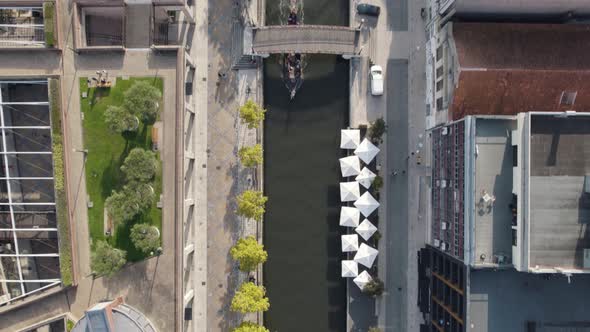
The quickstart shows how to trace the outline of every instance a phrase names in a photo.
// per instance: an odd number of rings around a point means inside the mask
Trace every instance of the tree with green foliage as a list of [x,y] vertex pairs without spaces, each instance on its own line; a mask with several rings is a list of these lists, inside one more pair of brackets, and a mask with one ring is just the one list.
[[262,326],[255,323],[246,321],[241,324],[237,327],[233,329],[232,328],[232,332],[268,332],[270,331],[263,326]]
[[105,206],[108,214],[111,219],[116,223],[123,223],[132,219],[137,215],[138,215],[141,210],[139,206],[135,197],[129,197],[129,192],[125,190],[119,191],[114,190],[111,195],[105,201]]
[[250,98],[245,104],[240,107],[239,112],[240,118],[242,119],[242,123],[246,123],[250,129],[258,128],[264,119],[266,110],[252,100]]
[[375,277],[365,285],[362,291],[366,294],[368,295],[375,296],[381,296],[384,290],[384,283],[379,278]]
[[382,332],[382,330],[380,328],[376,327],[370,327],[368,330],[368,332]]
[[130,200],[134,202],[139,208],[140,212],[149,209],[153,202],[155,197],[155,191],[153,187],[149,184],[136,181],[133,181],[124,186],[124,192]]
[[92,272],[98,275],[112,276],[115,273],[126,263],[126,252],[115,248],[110,245],[105,241],[99,240],[96,245],[95,249],[91,255],[91,268]]
[[112,105],[108,107],[104,113],[105,124],[110,131],[114,133],[122,133],[128,131],[133,131],[137,130],[139,122],[138,118],[129,112],[126,108]]
[[382,117],[381,117],[372,122],[368,131],[368,137],[369,135],[371,141],[375,144],[379,144],[383,142],[383,138],[382,137],[387,131],[387,125]]
[[230,310],[242,313],[250,313],[263,311],[267,311],[270,306],[269,299],[265,295],[265,290],[263,286],[258,286],[251,282],[246,282],[241,285],[240,289],[236,291],[236,293],[231,302]]
[[268,256],[267,252],[264,250],[264,246],[257,241],[255,237],[251,236],[239,239],[236,244],[236,245],[231,248],[230,253],[233,259],[238,261],[240,270],[246,272],[255,270],[258,264],[264,263],[267,260]]
[[121,169],[125,174],[128,181],[132,181],[147,182],[154,178],[157,170],[157,162],[155,154],[151,151],[145,150],[141,148],[134,148],[129,153],[125,159]]
[[254,167],[260,164],[262,164],[263,160],[263,150],[261,144],[257,144],[249,147],[244,147],[240,148],[239,152],[238,152],[241,163],[246,167]]
[[253,190],[247,190],[237,197],[237,203],[238,207],[236,211],[238,215],[253,219],[257,221],[262,221],[263,216],[265,211],[265,205],[268,199],[262,192]]
[[139,224],[135,224],[131,229],[130,236],[131,240],[135,247],[145,253],[149,253],[156,250],[160,245],[160,233],[157,227],[144,223]]
[[146,81],[137,81],[124,93],[124,106],[133,114],[139,117],[143,123],[150,124],[156,121],[159,111],[159,102],[162,97],[160,90]]

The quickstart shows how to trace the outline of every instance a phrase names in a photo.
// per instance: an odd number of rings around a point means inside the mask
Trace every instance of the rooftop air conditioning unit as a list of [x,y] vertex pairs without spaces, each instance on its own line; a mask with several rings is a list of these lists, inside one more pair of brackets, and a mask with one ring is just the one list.
[[443,242],[441,242],[440,247],[440,248],[442,251],[446,251],[448,248],[448,247],[447,243]]
[[451,131],[449,127],[443,127],[442,130],[441,134],[444,136],[448,135]]
[[590,249],[584,249],[584,255],[583,268],[586,269],[590,269]]
[[441,222],[441,230],[447,230],[448,224],[449,223],[443,222]]
[[436,186],[436,187],[440,187],[440,180],[436,180],[436,184],[435,182]]
[[440,183],[441,188],[446,188],[447,186],[447,181],[445,180],[441,180],[441,185]]
[[434,239],[434,246],[436,247],[440,247],[440,240],[438,239]]

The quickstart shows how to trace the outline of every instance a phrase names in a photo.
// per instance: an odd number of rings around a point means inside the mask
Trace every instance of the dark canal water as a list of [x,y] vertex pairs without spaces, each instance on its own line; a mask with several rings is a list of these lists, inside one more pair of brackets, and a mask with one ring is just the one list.
[[[270,310],[265,314],[265,325],[273,332],[278,331],[343,332],[346,326],[346,283],[340,276],[341,245],[340,240],[341,231],[338,221],[340,204],[339,199],[339,185],[340,178],[337,158],[341,157],[339,146],[340,130],[348,125],[348,89],[349,63],[340,57],[323,55],[305,55],[304,84],[292,102],[281,78],[281,67],[278,62],[279,56],[272,56],[265,60],[264,71],[264,95],[267,111],[265,123],[265,192],[269,198],[264,226],[264,242],[270,256],[264,267],[264,281],[271,304]],[[309,0],[302,5],[305,24],[348,25],[348,0]],[[283,14],[288,12],[289,1],[267,0],[267,24],[279,24],[286,21],[279,8],[283,7]]]

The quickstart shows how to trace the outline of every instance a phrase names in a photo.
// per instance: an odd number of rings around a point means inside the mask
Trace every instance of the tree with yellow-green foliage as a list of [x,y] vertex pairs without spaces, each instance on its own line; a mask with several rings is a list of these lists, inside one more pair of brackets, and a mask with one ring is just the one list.
[[268,310],[270,306],[269,299],[265,295],[265,290],[263,286],[258,286],[251,282],[244,282],[241,286],[232,299],[230,307],[232,311],[243,313],[263,312]]
[[265,328],[265,327],[252,322],[244,322],[232,330],[232,332],[269,332],[269,330]]
[[265,205],[268,200],[268,197],[264,196],[262,192],[253,190],[247,190],[237,197],[237,203],[238,207],[236,212],[238,215],[253,219],[257,221],[262,221],[263,216],[265,211]]
[[238,240],[235,246],[231,247],[230,253],[233,259],[238,261],[239,263],[240,270],[247,272],[255,270],[258,264],[264,263],[267,260],[268,256],[267,252],[264,250],[264,246],[257,241],[253,236],[249,236]]
[[265,117],[266,110],[252,100],[248,100],[245,104],[240,107],[239,112],[240,118],[242,119],[242,123],[246,123],[250,129],[258,128]]
[[246,167],[254,167],[260,164],[262,164],[263,160],[263,150],[261,144],[257,144],[249,147],[241,147],[238,153],[241,163]]

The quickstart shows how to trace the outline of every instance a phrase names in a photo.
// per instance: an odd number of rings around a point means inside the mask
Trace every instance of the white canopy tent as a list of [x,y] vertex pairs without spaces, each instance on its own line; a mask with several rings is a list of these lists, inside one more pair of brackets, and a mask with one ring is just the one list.
[[354,277],[353,281],[362,291],[366,285],[371,281],[373,280],[372,278],[367,271],[362,271],[355,279]]
[[360,215],[360,211],[356,208],[352,207],[346,207],[346,206],[341,208],[340,218],[339,225],[342,226],[353,227],[357,227],[359,224]]
[[355,181],[351,182],[341,182],[340,185],[340,192],[341,200],[342,202],[355,201],[360,197],[360,190],[359,183]]
[[360,165],[360,159],[356,156],[351,156],[347,157],[341,158],[338,160],[340,161],[341,173],[343,177],[355,176],[359,174],[361,170]]
[[369,164],[379,152],[380,150],[372,143],[366,138],[359,144],[359,145],[355,150],[354,152],[361,160],[367,164]]
[[368,192],[365,192],[359,199],[354,202],[354,206],[357,207],[364,216],[367,217],[380,206],[379,202]]
[[343,252],[353,252],[358,250],[359,248],[358,239],[358,235],[356,234],[349,234],[345,235],[341,235],[342,251]]
[[368,241],[374,233],[378,230],[368,219],[364,219],[355,229],[356,232],[366,241]]
[[360,184],[367,189],[371,186],[372,183],[376,176],[376,174],[366,167],[363,167],[360,173],[356,176],[355,180]]
[[342,269],[341,276],[344,277],[357,277],[358,275],[358,264],[352,260],[343,260],[341,263]]
[[355,149],[359,146],[360,142],[360,130],[356,129],[345,129],[341,130],[341,139],[340,148],[343,149]]
[[369,246],[364,243],[362,243],[358,249],[357,252],[354,257],[354,261],[367,267],[367,268],[371,268],[377,256],[378,252],[379,251]]

